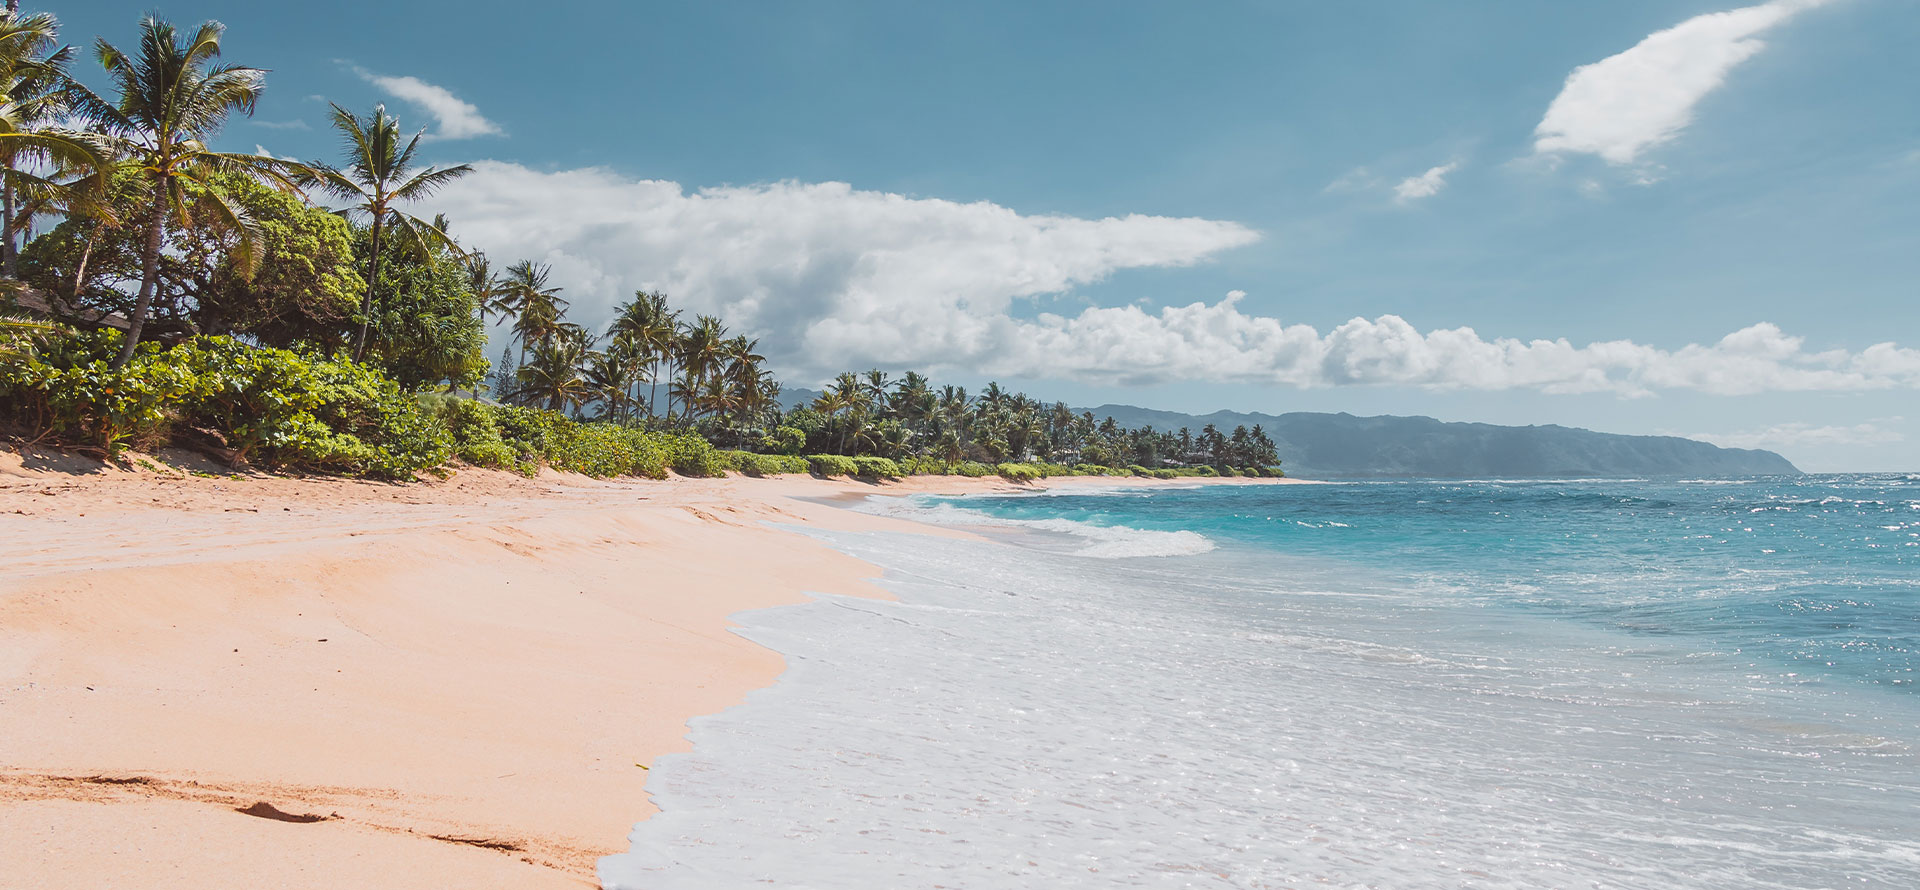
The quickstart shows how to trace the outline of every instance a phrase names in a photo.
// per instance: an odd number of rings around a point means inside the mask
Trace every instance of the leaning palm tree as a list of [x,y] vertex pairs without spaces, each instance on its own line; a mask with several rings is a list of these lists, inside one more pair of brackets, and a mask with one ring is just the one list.
[[307,166],[311,173],[304,179],[334,197],[351,202],[342,212],[370,219],[370,248],[360,325],[354,341],[354,357],[357,362],[365,352],[374,305],[384,236],[389,232],[398,237],[403,248],[424,255],[433,245],[443,246],[457,254],[462,252],[441,227],[403,212],[397,205],[419,201],[473,170],[468,164],[415,171],[415,158],[424,130],[403,143],[398,120],[378,104],[364,119],[337,104],[332,104],[332,123],[342,137],[348,161],[344,169],[316,162]]
[[141,283],[116,368],[130,360],[140,339],[159,281],[160,258],[169,226],[188,227],[195,223],[190,209],[211,215],[213,222],[239,234],[238,267],[246,275],[258,267],[259,250],[253,227],[224,193],[219,176],[234,174],[264,179],[290,189],[300,165],[265,156],[210,151],[206,146],[232,112],[252,113],[264,88],[264,69],[217,64],[224,26],[211,20],[183,39],[173,26],[150,16],[143,20],[138,55],[130,55],[102,39],[96,42],[96,55],[118,92],[111,102],[78,83],[67,83],[64,99],[69,109],[94,123],[150,190],[144,212]]

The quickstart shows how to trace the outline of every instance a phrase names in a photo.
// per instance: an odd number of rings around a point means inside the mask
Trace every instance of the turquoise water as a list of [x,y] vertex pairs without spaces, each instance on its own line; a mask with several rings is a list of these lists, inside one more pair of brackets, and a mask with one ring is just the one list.
[[635,828],[632,852],[601,862],[607,888],[1234,888],[1698,888],[1702,890],[1909,889],[1920,885],[1920,661],[1920,476],[1837,476],[1723,481],[1420,482],[1051,492],[1001,497],[874,499],[862,509],[977,531],[981,539],[810,530],[827,543],[881,566],[896,603],[839,597],[737,616],[745,636],[788,655],[789,672],[741,706],[693,723],[693,751],[655,763],[648,789],[663,813]]
[[1676,481],[1567,481],[1381,482],[1303,486],[1241,486],[1099,495],[946,499],[993,517],[1195,532],[1251,561],[1279,555],[1296,572],[1303,556],[1321,562],[1310,570],[1343,575],[1345,584],[1419,589],[1466,604],[1534,613],[1637,637],[1662,637],[1700,657],[1742,657],[1776,681],[1857,682],[1920,691],[1920,474]]

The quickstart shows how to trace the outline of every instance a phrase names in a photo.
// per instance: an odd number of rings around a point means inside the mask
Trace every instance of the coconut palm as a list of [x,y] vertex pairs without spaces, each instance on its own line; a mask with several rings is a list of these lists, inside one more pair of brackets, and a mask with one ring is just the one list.
[[872,369],[865,373],[862,382],[875,413],[885,413],[889,407],[889,400],[892,390],[892,381],[886,373],[878,369]]
[[[65,68],[72,58],[72,47],[54,48],[58,30],[56,18],[44,13],[20,17],[12,7],[0,20],[0,137],[0,211],[0,267],[8,278],[17,278],[18,232],[35,211],[72,204],[73,183],[61,182],[61,174],[77,169],[95,174],[87,183],[97,186],[103,160],[97,140],[52,126],[64,109],[63,90],[68,81]],[[38,176],[22,167],[31,166],[42,171]]]
[[466,283],[476,303],[483,324],[490,314],[504,318],[512,314],[505,298],[505,289],[486,254],[479,251],[471,251],[463,259],[463,268],[466,274]]
[[96,42],[96,56],[114,84],[117,95],[111,102],[81,84],[67,83],[63,100],[71,110],[94,123],[128,165],[142,177],[150,193],[144,211],[141,282],[116,368],[130,360],[140,339],[158,285],[160,256],[169,226],[188,227],[195,224],[191,210],[207,213],[213,223],[237,232],[235,259],[242,274],[251,274],[258,267],[259,245],[250,223],[224,193],[218,176],[241,175],[263,179],[290,189],[301,165],[266,156],[211,151],[205,146],[234,112],[251,115],[264,88],[264,70],[236,65],[217,65],[224,26],[211,20],[183,38],[173,25],[150,16],[143,20],[138,55],[130,55],[102,39]]
[[659,366],[663,362],[668,363],[667,380],[672,378],[672,363],[677,333],[677,311],[670,310],[665,293],[636,290],[633,299],[617,308],[615,316],[609,327],[608,335],[630,341],[638,351],[648,368],[647,378],[651,387],[647,403],[647,412],[650,418],[656,414],[658,384],[662,377]]
[[589,352],[587,338],[575,333],[578,328],[564,328],[534,346],[530,361],[518,368],[514,398],[523,404],[544,402],[547,410],[560,410],[571,407],[576,408],[592,398],[594,394],[589,384],[581,375],[581,367],[587,360]]
[[552,337],[564,322],[568,301],[558,296],[562,288],[549,286],[550,267],[524,260],[511,265],[499,281],[499,293],[496,300],[502,312],[515,315],[513,333],[520,343],[523,362],[528,351],[535,343]]
[[680,401],[685,415],[691,416],[690,410],[693,406],[689,399],[699,394],[704,379],[720,370],[725,359],[726,331],[724,324],[716,316],[700,315],[694,324],[682,334],[676,348],[682,383],[678,396],[670,390],[669,416],[672,417],[671,401],[677,397]]
[[354,359],[359,360],[365,352],[376,295],[380,260],[387,233],[397,237],[402,247],[421,255],[434,245],[442,246],[458,255],[461,251],[442,227],[406,213],[397,207],[431,196],[436,190],[473,171],[469,165],[415,170],[416,155],[424,130],[402,143],[399,121],[378,104],[364,119],[336,103],[331,105],[331,121],[343,140],[347,161],[344,169],[318,162],[307,165],[310,172],[304,179],[335,198],[351,202],[342,213],[369,218],[371,245],[359,328],[354,339]]
[[605,419],[616,420],[624,417],[629,400],[629,368],[618,351],[617,347],[604,352],[587,352],[581,375],[589,400],[600,402]]

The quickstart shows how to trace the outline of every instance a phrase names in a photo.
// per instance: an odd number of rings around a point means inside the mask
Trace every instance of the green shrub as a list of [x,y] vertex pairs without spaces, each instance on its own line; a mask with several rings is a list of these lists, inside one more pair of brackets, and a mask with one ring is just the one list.
[[685,476],[698,477],[724,477],[727,468],[718,451],[702,436],[688,433],[646,433],[657,440],[665,452],[668,464],[675,472]]
[[888,458],[872,456],[860,456],[852,458],[857,475],[864,477],[882,479],[893,479],[900,478],[903,474],[902,468],[893,460]]
[[116,332],[85,334],[62,332],[45,348],[0,354],[0,408],[61,442],[101,447],[113,455],[130,446],[165,443],[176,434],[219,438],[237,462],[391,479],[410,478],[414,472],[444,463],[453,451],[445,427],[392,381],[370,367],[277,349],[254,348],[225,337],[198,337],[171,348],[145,343],[128,365],[116,371],[108,364],[120,337]]
[[806,457],[811,472],[822,477],[842,476],[851,477],[858,473],[858,469],[853,458],[837,455],[815,454]]
[[1007,462],[996,465],[996,472],[1002,477],[1012,482],[1021,483],[1028,483],[1040,478],[1041,474],[1038,468],[1028,464]]
[[730,467],[748,475],[759,477],[786,474],[808,473],[810,469],[807,459],[791,455],[756,454],[745,452],[723,452],[736,462],[738,467]]
[[761,449],[768,453],[789,456],[798,456],[805,448],[808,434],[802,429],[792,426],[780,426],[769,435],[761,438]]
[[422,394],[416,398],[424,409],[438,418],[450,436],[454,455],[472,465],[496,469],[514,470],[530,476],[538,464],[522,456],[519,450],[507,444],[502,436],[494,407],[478,400],[461,398],[443,394]]
[[1131,465],[1126,468],[1129,473],[1134,476],[1145,477],[1151,477],[1152,471],[1146,467],[1141,465]]
[[949,469],[945,462],[930,456],[916,456],[899,461],[902,472],[907,475],[948,475]]
[[980,462],[968,460],[960,462],[949,467],[950,474],[958,475],[973,478],[981,478],[995,473],[994,467]]

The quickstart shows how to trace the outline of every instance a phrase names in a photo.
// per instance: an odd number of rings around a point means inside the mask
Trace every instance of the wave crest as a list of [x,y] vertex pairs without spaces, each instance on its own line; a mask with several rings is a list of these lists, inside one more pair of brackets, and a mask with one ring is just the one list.
[[1093,558],[1114,559],[1195,555],[1215,550],[1216,544],[1204,535],[1188,530],[1167,531],[1142,529],[1125,526],[1104,526],[1063,518],[1027,520],[996,517],[985,512],[942,502],[929,503],[912,498],[872,496],[856,508],[863,512],[937,525],[1007,529],[1047,533],[1074,538],[1078,544],[1070,552],[1075,555]]

